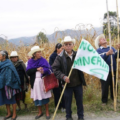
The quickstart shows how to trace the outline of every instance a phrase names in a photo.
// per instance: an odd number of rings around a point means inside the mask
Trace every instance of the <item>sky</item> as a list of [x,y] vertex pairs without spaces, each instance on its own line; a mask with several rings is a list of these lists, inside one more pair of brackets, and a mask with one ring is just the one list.
[[[74,29],[78,29],[77,26],[79,23],[84,24],[88,28],[87,24],[92,24],[94,28],[95,27],[99,27],[102,26],[102,21],[104,13],[106,13],[107,12],[106,7],[106,0],[0,0],[0,37],[4,37],[4,36],[8,39],[26,36],[32,36],[36,35],[40,32],[44,32],[46,34],[50,34],[55,33],[53,32],[57,30]],[[108,5],[109,11],[116,11],[116,0],[108,0]],[[118,5],[120,9],[120,0],[118,0]],[[120,10],[119,8],[119,12],[120,14]]]

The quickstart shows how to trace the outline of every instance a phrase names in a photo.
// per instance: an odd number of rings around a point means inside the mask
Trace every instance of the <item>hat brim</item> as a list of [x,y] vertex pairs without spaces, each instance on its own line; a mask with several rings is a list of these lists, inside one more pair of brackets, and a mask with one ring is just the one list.
[[41,49],[35,49],[29,52],[28,55],[28,56],[32,56],[35,52],[42,51],[45,49],[43,48],[39,48]]
[[11,58],[12,57],[20,57],[17,55],[8,56]]
[[62,40],[61,43],[62,44],[69,42],[71,42],[75,44],[75,39],[71,39],[73,40],[68,40],[66,41]]

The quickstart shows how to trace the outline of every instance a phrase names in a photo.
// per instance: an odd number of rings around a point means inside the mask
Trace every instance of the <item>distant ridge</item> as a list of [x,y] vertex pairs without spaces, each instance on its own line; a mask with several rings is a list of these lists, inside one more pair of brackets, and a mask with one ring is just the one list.
[[[76,30],[66,29],[68,30],[54,32],[54,33],[50,35],[46,35],[49,41],[49,42],[53,43],[51,42],[57,42],[57,41],[60,37],[62,40],[64,36],[69,35],[73,38],[75,38],[79,39],[81,35],[82,35],[82,36],[87,34],[88,33],[84,30],[78,31],[80,30]],[[30,45],[35,43],[35,36],[31,36],[33,37],[22,37],[11,39],[8,41],[16,45],[20,45],[20,41],[25,45]],[[98,28],[94,28],[97,34],[97,35],[102,34],[102,27]],[[92,28],[92,30],[88,32],[92,35],[94,34],[94,30]]]
[[0,44],[4,44],[5,42],[5,38],[4,40],[1,36],[0,39]]

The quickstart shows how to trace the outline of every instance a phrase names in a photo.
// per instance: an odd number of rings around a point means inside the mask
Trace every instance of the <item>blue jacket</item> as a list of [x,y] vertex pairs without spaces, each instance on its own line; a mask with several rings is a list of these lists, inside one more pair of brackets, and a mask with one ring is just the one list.
[[[97,51],[104,60],[109,66],[109,71],[111,71],[111,56],[110,58],[111,55],[107,56],[106,54],[110,49],[109,45],[107,48],[105,48],[101,46],[101,47],[97,49]],[[116,62],[117,56],[117,52],[115,48],[111,47],[113,50],[114,54],[112,56],[113,60],[113,70],[116,71]],[[119,52],[119,56],[120,58],[120,54]]]
[[4,60],[6,61],[0,62],[0,89],[1,89],[6,86],[8,86],[14,89],[20,89],[20,83],[21,85],[20,79],[15,67],[14,66],[12,62],[8,59]]

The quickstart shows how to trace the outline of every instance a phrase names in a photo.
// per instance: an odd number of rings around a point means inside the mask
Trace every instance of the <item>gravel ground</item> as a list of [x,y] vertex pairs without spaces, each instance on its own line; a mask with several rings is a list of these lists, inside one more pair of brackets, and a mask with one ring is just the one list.
[[[108,114],[108,112],[101,114],[97,114],[99,115],[92,113],[85,113],[85,115],[84,119],[87,120],[120,120],[120,116],[119,113],[116,113],[112,111],[110,112]],[[31,115],[28,115],[24,116],[18,116],[17,120],[35,120],[35,116]],[[58,114],[55,118],[55,120],[67,120],[65,118],[65,114]],[[74,114],[73,116],[73,120],[77,120],[77,115]],[[45,115],[39,119],[37,120],[46,120]],[[0,120],[3,120],[3,117],[0,117]],[[12,119],[7,119],[10,120]],[[50,120],[52,120],[51,118]]]

